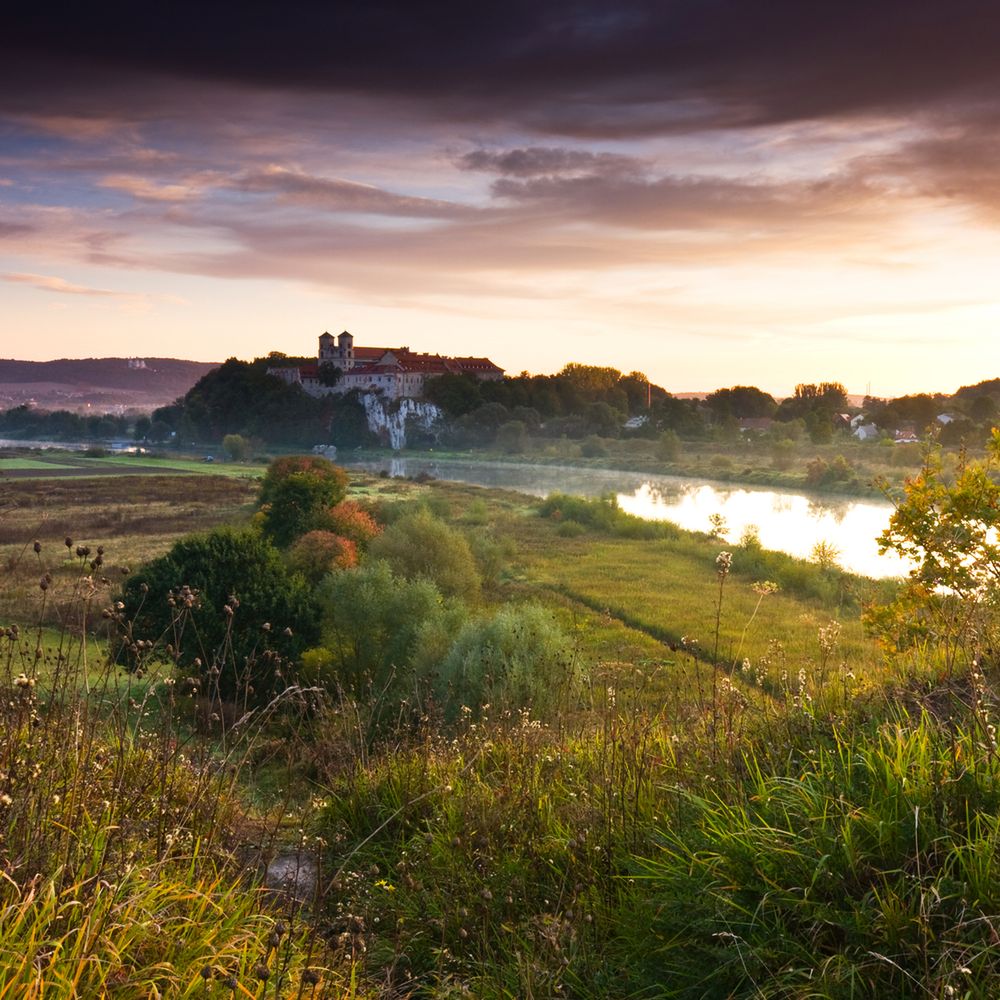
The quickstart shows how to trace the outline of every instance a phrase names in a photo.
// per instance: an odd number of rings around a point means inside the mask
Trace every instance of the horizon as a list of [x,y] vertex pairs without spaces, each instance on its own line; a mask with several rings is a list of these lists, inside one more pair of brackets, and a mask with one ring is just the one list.
[[[205,360],[190,358],[148,355],[111,355],[101,356],[60,357],[37,359],[0,357],[0,363],[24,363],[39,364],[87,361],[167,361],[213,365],[217,367],[232,359],[248,364],[267,355],[240,358],[234,356],[221,360]],[[774,391],[751,383],[737,382],[722,384],[709,389],[697,389],[670,387],[651,381],[652,385],[677,398],[706,398],[716,391],[740,387],[757,388],[768,393],[778,402],[794,396],[796,387],[809,382],[797,382],[785,391]],[[962,389],[971,387],[987,381],[1000,380],[1000,376],[982,378],[973,383],[966,383],[947,390],[929,388],[896,395],[883,395],[852,392],[849,387],[845,387],[850,405],[860,405],[860,401],[866,398],[890,400],[906,396],[920,395],[950,397]],[[563,367],[577,362],[568,359],[560,368],[549,372],[523,370],[519,372],[505,372],[505,377],[514,378],[524,375],[531,377],[548,377],[560,374]],[[309,355],[300,355],[281,352],[290,358],[309,358]],[[630,374],[619,370],[622,377]],[[384,347],[387,345],[358,345]]]
[[755,10],[732,4],[585,3],[475,10],[445,2],[420,10],[390,3],[348,12],[294,4],[275,11],[219,3],[209,12],[186,2],[125,17],[116,5],[71,9],[54,21],[44,10],[19,9],[0,40],[0,352],[20,360],[155,356],[201,361],[282,353],[309,356],[321,330],[348,328],[362,345],[408,344],[417,352],[488,356],[508,372],[557,372],[567,360],[642,372],[672,393],[746,383],[785,396],[800,382],[840,381],[852,396],[950,392],[999,373],[1000,143],[991,127],[1000,115],[1000,10],[984,0],[809,6],[781,0]]

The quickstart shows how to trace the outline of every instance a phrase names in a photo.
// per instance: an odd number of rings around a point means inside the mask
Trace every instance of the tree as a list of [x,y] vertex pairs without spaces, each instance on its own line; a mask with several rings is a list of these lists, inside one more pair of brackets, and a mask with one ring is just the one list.
[[515,454],[523,453],[527,446],[527,428],[522,420],[510,420],[501,425],[497,432],[497,444],[500,449],[508,453]]
[[481,583],[470,547],[464,535],[433,516],[425,507],[416,512],[402,517],[371,542],[368,553],[373,560],[381,559],[387,562],[395,573],[408,579],[426,579],[432,581],[444,595],[475,599],[479,594]]
[[326,459],[316,456],[289,456],[272,461],[265,475],[258,498],[261,510],[263,530],[277,545],[284,547],[308,531],[327,528],[327,512],[345,498],[347,487],[347,476],[343,470]]
[[489,618],[470,621],[462,629],[441,665],[436,682],[438,700],[445,708],[445,716],[455,719],[463,706],[478,714],[486,703],[494,715],[530,707],[535,714],[544,714],[560,703],[576,684],[576,666],[569,641],[549,612],[536,605],[506,605]]
[[680,452],[680,440],[675,431],[668,429],[661,433],[657,442],[656,456],[663,461],[670,462],[674,462],[678,459]]
[[472,376],[461,374],[446,373],[426,381],[424,389],[425,398],[441,408],[448,416],[457,417],[470,412],[480,406],[483,401],[480,387],[479,380]]
[[962,463],[950,485],[943,479],[939,451],[929,449],[921,472],[905,484],[903,496],[878,542],[881,552],[892,551],[909,562],[912,567],[898,598],[888,605],[867,608],[866,621],[871,630],[898,649],[927,640],[939,648],[949,669],[962,657],[973,660],[999,647],[998,612],[1000,608],[1000,542],[996,536],[1000,523],[1000,487],[993,477],[1000,457],[1000,431],[994,430],[985,461]]
[[314,585],[319,583],[327,574],[335,569],[348,569],[356,566],[358,561],[357,546],[355,542],[329,531],[317,530],[306,533],[295,541],[289,549],[287,559],[289,568],[294,572],[301,574],[307,582]]
[[343,370],[338,366],[330,362],[323,362],[318,366],[317,373],[318,380],[323,386],[330,387],[336,386],[343,376]]
[[245,461],[250,452],[250,443],[244,436],[237,434],[229,434],[223,437],[222,445],[223,449],[232,461]]
[[773,416],[777,408],[776,402],[771,395],[753,386],[735,386],[717,390],[706,397],[705,403],[708,408],[721,417],[731,416],[737,418],[760,418]]
[[276,672],[284,658],[293,657],[318,638],[318,612],[303,581],[290,575],[276,549],[254,529],[222,528],[183,539],[125,583],[122,598],[128,637],[125,648],[130,651],[137,640],[169,643],[177,666],[205,681],[205,690],[227,700],[265,701],[285,685]]
[[383,697],[388,689],[405,690],[421,639],[429,631],[443,628],[450,636],[465,616],[459,604],[446,601],[432,582],[426,579],[407,580],[394,574],[385,562],[375,562],[352,571],[335,573],[328,577],[320,589],[318,598],[322,611],[322,649],[307,655],[306,662],[316,670],[317,676],[308,678],[332,686],[339,686],[356,695],[362,696],[373,692]]

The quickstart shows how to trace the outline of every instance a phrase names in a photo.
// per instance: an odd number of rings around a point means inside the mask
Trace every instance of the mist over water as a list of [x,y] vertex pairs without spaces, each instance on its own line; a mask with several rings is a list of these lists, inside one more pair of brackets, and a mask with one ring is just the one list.
[[735,545],[748,529],[755,529],[764,547],[808,559],[817,543],[823,542],[837,550],[837,563],[844,569],[874,578],[900,577],[906,574],[909,564],[890,553],[880,555],[876,539],[888,525],[893,508],[888,502],[743,487],[678,476],[656,476],[622,471],[452,460],[398,458],[356,464],[372,471],[384,471],[393,476],[412,476],[423,472],[441,478],[478,485],[512,489],[540,497],[557,491],[591,497],[615,493],[622,510],[649,519],[670,521],[690,531],[711,531],[711,516],[720,514],[726,523],[725,542]]

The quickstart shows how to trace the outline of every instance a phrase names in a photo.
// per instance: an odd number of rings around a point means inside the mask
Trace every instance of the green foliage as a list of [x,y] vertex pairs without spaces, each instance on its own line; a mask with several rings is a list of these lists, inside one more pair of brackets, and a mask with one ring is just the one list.
[[466,538],[474,558],[478,571],[485,586],[495,588],[508,568],[515,549],[513,541],[507,538],[498,538],[495,532],[487,528],[466,531]]
[[580,447],[581,455],[586,458],[606,457],[608,453],[607,447],[602,438],[596,435],[589,435],[583,442]]
[[705,398],[705,405],[720,417],[751,418],[772,417],[776,411],[777,404],[771,395],[754,386],[737,386],[730,388],[718,389]]
[[124,618],[130,623],[129,638],[122,651],[128,653],[136,640],[171,645],[175,662],[183,670],[206,678],[205,689],[224,699],[260,702],[285,686],[278,674],[281,658],[292,658],[317,639],[317,609],[303,582],[289,574],[279,552],[255,530],[223,528],[177,541],[167,554],[154,560],[126,581],[122,596]]
[[900,718],[873,732],[813,742],[811,752],[773,768],[751,758],[746,780],[702,797],[677,790],[682,806],[647,866],[653,929],[674,997],[759,995],[796,997],[989,996],[1000,973],[1000,958],[991,924],[1000,902],[996,872],[1000,768],[995,753],[986,752],[973,734]]
[[549,495],[538,507],[540,516],[561,524],[567,521],[626,538],[674,538],[679,534],[678,528],[668,522],[657,522],[638,517],[621,510],[614,494],[608,494],[599,498],[588,498],[557,493]]
[[258,497],[262,512],[263,531],[279,546],[287,546],[298,537],[311,530],[328,528],[328,511],[345,498],[347,487],[347,476],[343,470],[326,459],[315,456],[290,456],[273,461],[265,474]]
[[1000,548],[996,533],[1000,523],[1000,488],[992,475],[1000,455],[1000,432],[995,431],[986,461],[961,463],[951,484],[943,479],[939,452],[928,452],[922,472],[906,482],[902,501],[897,503],[888,528],[879,538],[880,551],[892,551],[913,564],[904,588],[894,603],[869,609],[865,620],[874,633],[898,648],[930,640],[939,645],[950,667],[959,655],[971,660],[994,648],[1000,636],[998,617],[1000,602]]
[[806,469],[806,480],[808,485],[815,487],[828,487],[849,482],[855,477],[855,471],[850,463],[842,455],[838,455],[831,463],[817,456],[808,463]]
[[427,508],[420,508],[394,522],[379,536],[372,541],[369,548],[371,558],[385,560],[396,574],[411,580],[423,579],[431,581],[445,596],[458,596],[468,600],[476,600],[480,590],[480,580],[469,544],[464,535],[437,518]]
[[510,420],[500,426],[497,432],[496,442],[500,449],[511,454],[520,454],[526,450],[528,437],[525,423],[520,420]]
[[236,461],[245,461],[249,456],[251,449],[251,443],[244,436],[237,434],[228,434],[223,437],[222,445],[223,449],[231,460]]
[[464,706],[477,715],[487,704],[494,717],[528,707],[535,716],[546,717],[558,706],[566,702],[577,682],[575,658],[569,641],[548,612],[536,605],[506,605],[489,618],[472,620],[463,627],[440,667],[435,685],[439,702],[444,706],[447,718],[456,719]]
[[267,361],[248,363],[232,358],[207,374],[174,406],[154,411],[153,418],[167,423],[185,440],[219,441],[229,433],[259,438],[265,442],[293,444],[304,440],[321,441],[325,438],[324,404],[307,395],[301,389],[267,373]]
[[[331,574],[321,586],[318,597],[321,608],[323,652],[315,652],[306,661],[314,670],[310,679],[334,689],[339,687],[357,696],[367,698],[412,690],[412,669],[424,633],[435,648],[440,648],[440,634],[453,635],[464,614],[459,603],[446,601],[435,585],[428,579],[409,580],[396,576],[385,562],[375,561],[356,570]],[[426,655],[420,663],[426,666]]]
[[680,439],[675,430],[668,429],[661,432],[656,445],[656,454],[659,459],[666,462],[676,462],[680,455]]
[[470,412],[483,404],[479,380],[472,376],[446,373],[438,377],[427,380],[424,391],[426,399],[438,406],[450,417],[458,417]]

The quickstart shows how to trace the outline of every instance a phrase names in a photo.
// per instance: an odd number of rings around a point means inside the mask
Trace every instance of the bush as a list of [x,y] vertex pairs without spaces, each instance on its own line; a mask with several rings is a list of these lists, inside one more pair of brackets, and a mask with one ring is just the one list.
[[487,703],[493,716],[529,706],[536,715],[549,712],[563,700],[575,685],[575,663],[569,641],[550,614],[537,605],[507,605],[490,618],[468,622],[462,629],[441,666],[436,685],[437,694],[448,718],[455,719],[464,705],[477,714]]
[[324,518],[328,530],[341,537],[349,540],[362,549],[382,531],[381,527],[368,512],[355,501],[343,500],[328,511]]
[[414,662],[422,636],[427,633],[429,642],[444,632],[448,635],[445,649],[465,615],[460,606],[446,601],[433,583],[425,579],[411,581],[396,577],[385,562],[376,562],[354,571],[333,574],[322,585],[319,595],[322,618],[322,650],[312,651],[304,657],[308,680],[334,689],[341,687],[359,697],[408,691]]
[[[621,510],[614,494],[592,499],[556,493],[549,496],[539,506],[539,514],[558,523],[571,522],[624,537],[652,539],[678,537],[679,529],[668,522],[644,519]],[[572,532],[579,533],[574,527],[568,537],[573,537]]]
[[661,461],[670,462],[675,462],[679,458],[680,452],[680,441],[679,437],[675,431],[669,429],[662,432],[656,444],[656,450],[657,456]]
[[278,545],[284,547],[310,530],[327,527],[326,521],[330,508],[340,503],[346,495],[347,477],[343,470],[326,459],[316,456],[289,456],[275,460],[265,474],[259,495],[264,532]]
[[528,438],[526,424],[520,420],[510,420],[501,425],[497,432],[496,442],[498,447],[503,451],[510,454],[520,454],[526,450]]
[[269,698],[273,690],[284,686],[278,675],[281,657],[293,657],[318,638],[318,611],[304,583],[290,574],[277,550],[255,530],[224,528],[180,540],[165,554],[128,579],[123,589],[124,615],[130,626],[130,640],[160,641],[171,646],[174,660],[183,671],[209,677],[213,689],[225,700],[245,699],[256,704]]
[[596,435],[590,435],[581,443],[581,455],[584,457],[605,457],[608,453],[607,447],[602,439]]
[[429,510],[422,508],[400,518],[371,543],[370,552],[373,559],[385,560],[396,573],[410,580],[423,578],[432,581],[444,595],[475,599],[480,590],[480,580],[470,547],[464,535],[437,519]]
[[294,572],[300,573],[309,583],[316,584],[328,573],[335,569],[347,569],[356,566],[358,562],[357,546],[354,541],[328,531],[316,530],[307,533],[293,543],[288,553],[288,566]]

